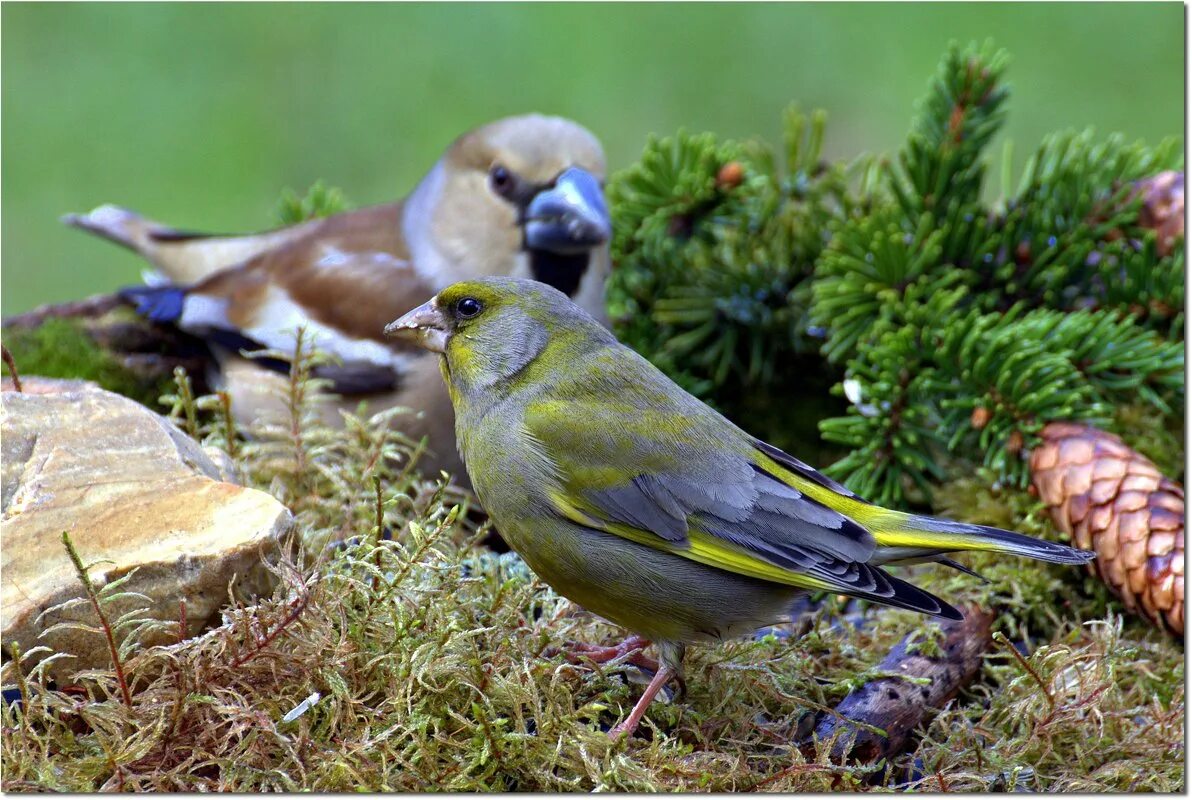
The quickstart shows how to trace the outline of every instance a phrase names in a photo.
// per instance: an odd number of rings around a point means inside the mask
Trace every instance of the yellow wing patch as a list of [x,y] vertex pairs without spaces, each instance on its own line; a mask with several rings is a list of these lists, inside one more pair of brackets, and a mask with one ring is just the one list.
[[592,516],[571,501],[561,491],[551,491],[549,495],[557,511],[572,522],[608,533],[709,566],[749,577],[807,589],[832,589],[831,585],[819,579],[774,565],[716,537],[696,529],[691,529],[685,542],[678,543],[666,541],[652,532],[617,523],[611,523]]
[[[784,483],[823,505],[847,517],[877,535],[879,529],[889,525],[890,521],[905,515],[867,503],[855,497],[845,496],[789,470],[776,461],[761,453],[757,453],[755,457],[757,462],[764,470]],[[890,542],[880,541],[884,545]]]

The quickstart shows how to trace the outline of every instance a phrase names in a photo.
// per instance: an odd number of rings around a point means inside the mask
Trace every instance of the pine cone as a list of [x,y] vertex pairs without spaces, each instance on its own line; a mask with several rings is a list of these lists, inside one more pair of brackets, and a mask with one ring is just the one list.
[[1120,438],[1086,425],[1058,422],[1048,424],[1042,431],[1043,442],[1031,454],[1032,483],[1042,500],[1048,505],[1055,525],[1072,536],[1076,546],[1097,551],[1098,558],[1088,567],[1111,587],[1129,609],[1182,637],[1184,621],[1184,493],[1181,486],[1163,476],[1152,462],[1124,444]]
[[1157,251],[1160,256],[1166,256],[1171,252],[1177,241],[1184,237],[1184,173],[1175,171],[1165,171],[1145,180],[1139,181],[1136,186],[1144,198],[1139,217],[1139,222],[1142,226],[1157,231]]

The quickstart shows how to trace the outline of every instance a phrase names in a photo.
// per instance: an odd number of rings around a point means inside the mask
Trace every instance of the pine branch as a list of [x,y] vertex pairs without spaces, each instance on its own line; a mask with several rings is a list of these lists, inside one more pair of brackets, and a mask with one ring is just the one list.
[[822,163],[823,116],[787,111],[782,148],[719,140],[708,133],[651,140],[640,163],[614,177],[610,189],[618,229],[608,303],[618,334],[687,388],[728,412],[746,413],[758,433],[784,439],[794,425],[780,409],[812,409],[799,394],[814,390],[810,381],[791,380],[790,365],[823,356],[816,374],[833,379],[832,365],[846,370],[834,393],[847,395],[853,407],[819,423],[822,438],[849,451],[831,470],[859,493],[888,505],[927,502],[944,463],[980,467],[1009,485],[1025,485],[1024,454],[1043,424],[1062,419],[1106,423],[1117,405],[1142,402],[1168,416],[1183,402],[1183,237],[1181,156],[1174,139],[1153,147],[1088,132],[1049,135],[1030,158],[1012,195],[993,205],[984,198],[985,154],[1006,118],[1005,54],[989,46],[951,47],[920,106],[912,131],[894,162]]
[[958,273],[938,270],[943,233],[935,227],[931,216],[923,213],[911,234],[906,231],[899,211],[889,206],[842,225],[818,261],[812,290],[813,304],[811,315],[813,322],[829,331],[821,350],[831,362],[840,362],[849,359],[866,340],[871,340],[887,327],[906,324],[906,307],[919,295],[949,292],[957,284]]
[[[1136,279],[1124,288],[1120,273],[1127,264],[1134,275],[1156,271],[1163,275],[1171,275],[1171,261],[1162,266],[1153,242],[1156,235],[1142,224],[1143,195],[1136,183],[1179,162],[1179,153],[1172,138],[1151,149],[1139,142],[1128,144],[1119,134],[1097,142],[1091,129],[1081,133],[1069,132],[1049,136],[1026,165],[1018,192],[1006,202],[989,236],[973,250],[973,265],[982,270],[982,278],[976,288],[989,299],[985,309],[1004,308],[1019,300],[1062,309],[1155,303],[1154,287]],[[1170,288],[1172,281],[1168,278],[1162,288]]]
[[806,116],[791,108],[785,117],[785,173],[779,169],[775,152],[762,144],[719,141],[711,133],[650,140],[640,163],[613,177],[609,191],[615,211],[614,272],[607,291],[609,311],[621,339],[645,354],[687,388],[715,402],[720,387],[736,384],[768,386],[776,380],[776,371],[792,356],[813,351],[819,346],[809,333],[810,278],[830,221],[848,213],[853,206],[847,188],[847,167],[822,163],[820,156],[824,125],[823,113]]
[[83,563],[67,531],[62,531],[62,541],[78,577],[84,588],[86,596],[96,614],[103,634],[107,642],[122,700],[127,707],[132,708],[131,693],[118,647],[115,640],[112,626],[104,609],[106,603],[90,578],[87,567]]
[[971,45],[963,50],[953,43],[940,66],[929,92],[920,102],[920,112],[914,124],[906,146],[889,170],[890,185],[905,216],[913,220],[926,211],[940,218],[950,206],[971,204],[980,198],[986,167],[980,156],[1003,125],[1009,90],[1000,82],[1008,61],[1005,51],[995,51],[989,43],[980,48]]
[[861,496],[884,505],[903,504],[907,498],[907,483],[915,486],[926,498],[930,498],[930,482],[942,479],[937,456],[944,444],[938,432],[937,411],[931,399],[931,365],[926,361],[919,331],[909,325],[888,332],[849,364],[849,376],[843,384],[853,403],[846,416],[826,419],[819,424],[823,438],[846,447],[848,454],[827,469],[828,474],[838,477]]
[[849,363],[849,382],[856,398],[848,416],[822,421],[823,437],[855,449],[831,470],[857,491],[882,502],[905,503],[907,483],[930,498],[929,480],[940,478],[935,459],[945,450],[994,470],[1002,482],[1024,487],[1028,476],[1022,456],[1046,422],[1078,419],[1100,425],[1108,424],[1113,405],[1143,399],[1165,414],[1183,396],[1184,350],[1114,311],[1064,313],[1043,309],[1026,313],[1021,305],[1004,314],[948,313],[926,303],[909,307],[904,326],[863,347],[861,355]]
[[281,226],[292,225],[318,218],[332,215],[346,210],[349,205],[341,190],[335,187],[328,187],[322,180],[318,180],[309,188],[304,196],[300,197],[290,188],[285,189],[277,205],[275,214]]

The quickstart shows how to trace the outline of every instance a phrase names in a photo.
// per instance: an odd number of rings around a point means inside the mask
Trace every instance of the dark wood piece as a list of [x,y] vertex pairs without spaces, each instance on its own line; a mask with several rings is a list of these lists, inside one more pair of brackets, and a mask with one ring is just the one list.
[[8,317],[3,321],[4,327],[29,328],[37,327],[49,319],[91,319],[96,318],[126,303],[115,293],[91,296],[82,300],[55,304],[42,305],[30,311]]
[[[965,619],[940,621],[943,637],[935,643],[942,654],[932,657],[921,651],[933,652],[930,644],[914,652],[910,648],[912,634],[902,639],[876,668],[883,673],[894,673],[916,679],[928,679],[930,683],[914,682],[895,677],[884,677],[871,681],[847,696],[837,706],[834,714],[826,715],[816,727],[815,736],[820,742],[836,737],[832,750],[832,761],[871,762],[894,755],[905,749],[913,733],[933,711],[941,708],[978,674],[984,653],[990,648],[993,613],[970,607],[963,609]],[[855,721],[884,730],[886,737],[850,722]],[[814,751],[809,741],[804,749]]]
[[[142,385],[152,387],[171,380],[175,368],[183,367],[191,378],[194,390],[198,394],[209,393],[205,377],[215,362],[210,350],[202,340],[181,331],[174,326],[154,323],[138,316],[124,299],[115,293],[92,296],[81,300],[40,306],[34,310],[4,318],[3,323],[4,332],[34,329],[51,320],[66,320],[76,324],[105,352],[109,354]],[[16,351],[13,356],[24,371],[36,373],[36,365],[21,364],[22,353]]]

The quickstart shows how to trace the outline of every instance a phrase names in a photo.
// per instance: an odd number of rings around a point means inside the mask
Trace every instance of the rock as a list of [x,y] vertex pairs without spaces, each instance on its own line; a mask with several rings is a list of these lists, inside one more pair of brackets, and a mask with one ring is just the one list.
[[[238,594],[258,594],[270,585],[261,558],[293,524],[290,512],[270,495],[221,480],[221,470],[202,449],[167,420],[131,400],[90,385],[28,378],[25,392],[5,391],[0,397],[3,549],[0,558],[2,638],[6,645],[17,641],[23,653],[40,644],[75,657],[51,662],[50,675],[64,681],[76,670],[111,666],[111,658],[103,635],[72,629],[41,636],[51,626],[69,620],[95,626],[97,620],[90,604],[78,604],[41,616],[46,609],[85,594],[62,543],[62,531],[68,531],[97,588],[137,569],[120,591],[141,593],[149,600],[115,601],[108,611],[110,621],[129,610],[148,607],[147,616],[169,621],[179,620],[181,600],[186,603],[189,636],[198,633],[227,601],[230,581]],[[178,636],[177,626],[146,638],[147,645]]]
[[206,446],[201,449],[208,457],[216,469],[219,480],[230,483],[241,484],[243,479],[239,469],[228,453],[214,446]]
[[[22,392],[26,394],[52,394],[70,391],[77,391],[87,388],[97,388],[97,384],[86,380],[57,378],[38,376],[29,376],[22,379]],[[0,391],[6,392],[15,391],[15,385],[11,377],[5,376],[0,381]]]

